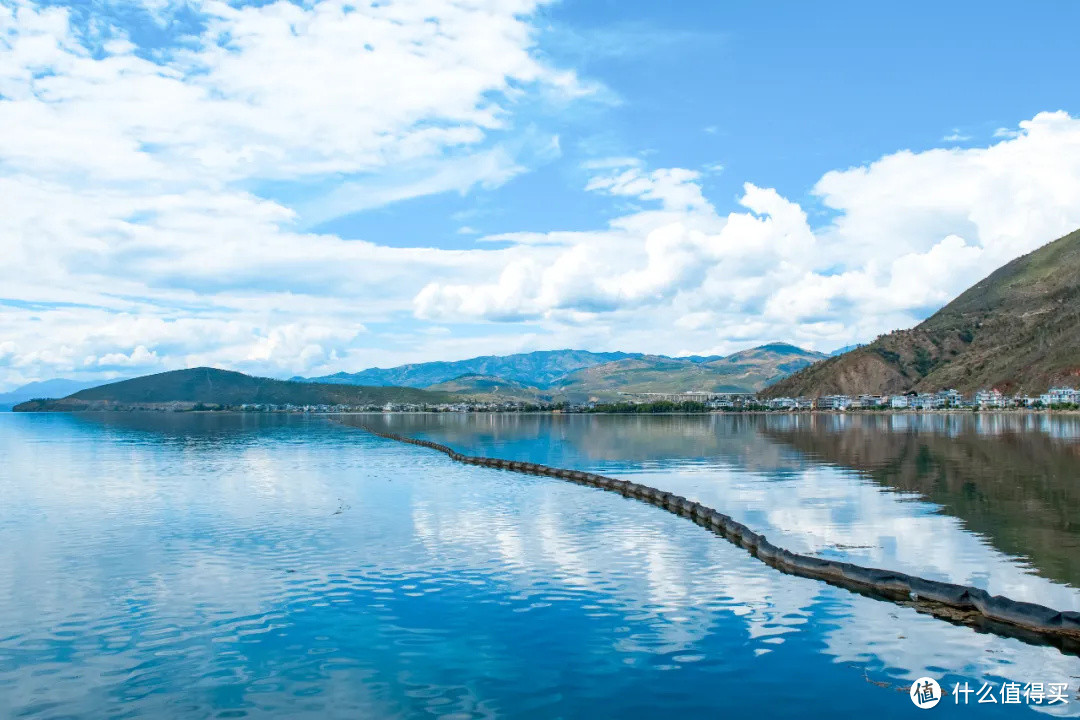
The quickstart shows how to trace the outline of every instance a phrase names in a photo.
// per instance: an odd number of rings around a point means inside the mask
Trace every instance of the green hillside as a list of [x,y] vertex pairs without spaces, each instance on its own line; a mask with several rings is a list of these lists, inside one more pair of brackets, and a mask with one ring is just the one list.
[[535,387],[497,377],[483,375],[469,374],[428,387],[427,390],[466,396],[473,400],[486,401],[515,400],[535,403],[549,400],[551,395]]
[[381,405],[388,402],[403,403],[433,403],[450,402],[461,398],[450,394],[409,388],[302,383],[255,377],[236,372],[204,367],[159,373],[82,390],[59,400],[33,400],[16,406],[15,411],[60,410],[74,410],[116,406],[143,406],[174,403],[201,403],[205,405],[236,406],[245,404],[302,405]]
[[991,386],[1006,392],[1038,393],[1057,383],[1075,385],[1080,381],[1080,230],[1003,266],[916,327],[890,333],[865,346],[814,365],[768,388],[766,396],[877,393],[898,393],[910,390],[927,391],[953,387],[966,393]]

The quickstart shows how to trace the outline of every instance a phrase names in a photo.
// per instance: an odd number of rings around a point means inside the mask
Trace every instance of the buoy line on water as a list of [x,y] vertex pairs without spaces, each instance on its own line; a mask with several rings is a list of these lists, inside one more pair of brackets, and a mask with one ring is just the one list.
[[561,479],[633,498],[689,519],[748,551],[750,555],[787,574],[819,580],[863,595],[904,605],[953,623],[1035,644],[1055,646],[1064,653],[1080,656],[1080,612],[1058,610],[1032,603],[1016,601],[1003,596],[992,596],[982,589],[930,580],[899,572],[872,568],[795,553],[772,544],[766,538],[721,512],[678,495],[641,484],[586,472],[551,467],[527,462],[465,455],[439,443],[378,430],[360,423],[356,426],[376,436],[439,451],[462,463]]

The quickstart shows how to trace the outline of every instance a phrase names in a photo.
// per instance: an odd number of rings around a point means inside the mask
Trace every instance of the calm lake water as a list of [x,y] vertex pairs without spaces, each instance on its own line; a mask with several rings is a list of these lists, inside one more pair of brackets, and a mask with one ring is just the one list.
[[450,444],[463,451],[596,471],[669,489],[718,508],[791,549],[968,584],[1065,609],[1080,609],[1080,418],[1027,415],[723,416],[372,415],[329,418],[270,415],[101,413],[78,415],[0,414],[0,717],[531,717],[847,717],[922,717],[906,695],[912,679],[929,674],[946,687],[1021,682],[1068,683],[1068,705],[956,704],[950,695],[930,713],[969,717],[1080,715],[1080,659],[1049,648],[984,634],[817,582],[780,574],[702,528],[651,506],[560,481],[456,464],[442,454],[373,437],[349,424],[366,422]]

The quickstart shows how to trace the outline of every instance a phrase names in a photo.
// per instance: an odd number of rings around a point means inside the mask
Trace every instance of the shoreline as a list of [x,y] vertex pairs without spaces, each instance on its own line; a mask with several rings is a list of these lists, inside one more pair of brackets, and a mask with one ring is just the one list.
[[267,409],[257,410],[228,407],[217,409],[191,409],[160,407],[112,407],[108,408],[76,408],[21,410],[12,409],[0,410],[0,414],[41,414],[120,413],[137,413],[234,414],[341,415],[345,414],[434,415],[488,414],[493,415],[560,415],[587,416],[594,415],[643,416],[698,416],[721,415],[735,416],[756,415],[781,416],[811,415],[836,416],[871,415],[875,416],[934,415],[1080,415],[1080,409],[1026,408],[989,408],[985,409],[963,408],[914,410],[910,409],[786,410],[726,410],[647,412],[587,410],[578,411],[556,410],[473,409],[467,410],[437,410],[423,409],[413,410],[357,409],[329,410]]

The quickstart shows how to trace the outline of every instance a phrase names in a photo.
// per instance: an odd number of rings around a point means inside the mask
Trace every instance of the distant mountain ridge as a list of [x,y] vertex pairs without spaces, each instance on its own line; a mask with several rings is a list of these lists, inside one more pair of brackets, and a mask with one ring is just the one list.
[[5,393],[0,393],[0,410],[11,410],[13,406],[31,399],[46,397],[63,397],[82,390],[100,385],[102,381],[82,381],[63,378],[56,378],[47,380],[32,382]]
[[601,364],[575,371],[550,388],[571,398],[587,395],[610,398],[620,393],[679,393],[689,391],[730,392],[757,392],[788,375],[826,357],[824,354],[806,350],[784,343],[774,343],[712,359],[693,360],[647,355]]
[[863,344],[850,344],[852,345],[847,345],[826,354],[830,357],[838,356],[856,349],[863,346]]
[[1080,231],[1073,232],[1001,267],[914,328],[892,332],[866,345],[816,364],[769,387],[764,394],[771,396],[882,394],[955,388],[965,393],[989,387],[1006,392],[1039,393],[1056,384],[1076,385],[1080,380]]
[[297,381],[355,385],[419,387],[427,387],[468,375],[495,377],[541,388],[547,387],[568,374],[578,369],[631,357],[640,357],[641,354],[618,352],[597,353],[579,350],[553,350],[499,356],[487,355],[459,361],[439,361],[403,365],[389,368],[371,368],[355,373],[342,372],[327,376],[307,378],[292,378]]
[[[84,389],[57,399],[25,401],[16,410],[67,410],[150,407],[172,404],[198,404],[233,407],[244,404],[381,406],[386,403],[437,404],[471,401],[578,402],[592,399],[615,400],[628,393],[680,393],[688,391],[754,392],[822,358],[826,355],[782,343],[774,343],[724,356],[681,358],[620,352],[604,353],[571,350],[538,352],[501,357],[487,356],[464,361],[427,363],[328,376],[333,382],[316,382],[320,378],[288,381],[255,377],[236,372],[205,367],[159,373]],[[494,368],[513,376],[539,379],[536,383],[482,372],[453,373],[468,367]],[[380,384],[356,385],[355,380],[385,382],[392,379],[416,383],[437,380],[424,388]]]
[[487,395],[485,388],[497,385],[500,380],[512,389],[512,395],[574,400],[593,395],[613,396],[620,392],[681,392],[689,390],[705,390],[723,392],[752,392],[827,356],[784,343],[772,343],[725,356],[674,357],[621,352],[599,353],[577,350],[542,351],[504,356],[484,356],[461,361],[424,363],[305,379],[298,381],[348,384],[362,382],[372,385],[391,383],[406,386],[436,389],[460,388],[453,391],[464,392],[465,385]]

